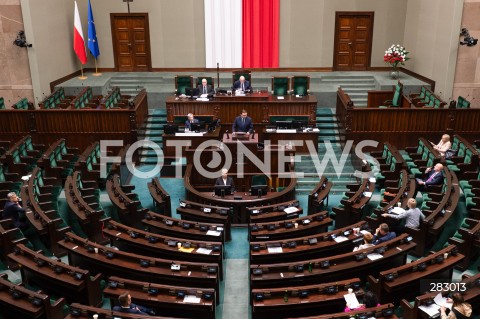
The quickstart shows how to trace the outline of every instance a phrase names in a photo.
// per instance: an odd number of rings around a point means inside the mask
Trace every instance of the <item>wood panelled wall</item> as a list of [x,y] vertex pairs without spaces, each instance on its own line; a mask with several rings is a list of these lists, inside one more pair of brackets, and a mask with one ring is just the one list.
[[411,108],[388,108],[384,109],[372,108],[347,108],[343,103],[338,98],[336,107],[337,117],[345,130],[346,140],[352,140],[357,143],[363,140],[375,140],[379,142],[387,141],[399,148],[403,148],[407,146],[416,146],[418,137],[423,137],[434,142],[438,142],[442,134],[459,134],[471,142],[480,138],[480,109],[451,109],[447,108],[441,109]]
[[94,141],[110,139],[122,140],[126,143],[134,143],[137,139],[137,133],[148,115],[147,93],[143,90],[135,99],[135,107],[130,109],[58,109],[46,110],[42,109],[32,110],[0,110],[0,140],[9,141],[14,141],[30,133],[34,143],[50,144],[60,138],[66,138],[68,147],[78,147],[82,149]]

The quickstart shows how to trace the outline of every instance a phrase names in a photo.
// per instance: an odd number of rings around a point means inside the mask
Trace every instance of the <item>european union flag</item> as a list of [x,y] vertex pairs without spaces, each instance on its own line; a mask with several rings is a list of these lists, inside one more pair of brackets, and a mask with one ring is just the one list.
[[93,15],[90,0],[89,0],[88,5],[88,47],[92,55],[96,58],[100,55],[97,38]]

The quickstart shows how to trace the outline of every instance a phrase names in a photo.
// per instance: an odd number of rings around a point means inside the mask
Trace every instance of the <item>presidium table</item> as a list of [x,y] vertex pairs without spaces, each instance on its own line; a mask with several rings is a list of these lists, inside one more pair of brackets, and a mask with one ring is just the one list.
[[254,93],[243,96],[225,95],[216,95],[211,101],[200,101],[170,96],[166,99],[167,121],[173,123],[175,116],[185,116],[189,113],[193,113],[196,115],[212,115],[223,123],[231,124],[244,108],[248,113],[255,124],[265,124],[270,122],[270,116],[295,115],[309,115],[309,124],[313,125],[316,121],[317,98],[312,95],[298,97],[292,96],[277,97],[266,93],[261,92],[259,93]]

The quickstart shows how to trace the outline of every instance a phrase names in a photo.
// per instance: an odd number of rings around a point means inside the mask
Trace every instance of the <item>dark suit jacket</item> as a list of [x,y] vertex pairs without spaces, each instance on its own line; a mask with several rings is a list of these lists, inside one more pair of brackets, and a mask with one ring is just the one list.
[[[207,94],[213,94],[214,92],[212,85],[208,85],[207,83]],[[199,86],[198,84],[199,95],[204,94],[203,90],[203,86],[201,83]]]
[[427,182],[427,180],[436,172],[432,169],[427,175],[424,180],[426,186],[433,185],[440,185],[443,183],[443,179],[444,179],[442,171],[438,172],[433,178],[432,180]]
[[[241,89],[241,83],[238,79],[237,81],[235,81],[233,86],[232,89],[233,90]],[[250,82],[246,80],[245,79],[244,86],[244,91],[251,90]]]
[[232,132],[247,132],[252,133],[253,131],[253,125],[252,120],[251,118],[247,116],[245,119],[245,124],[243,124],[242,118],[243,117],[239,116],[237,117],[236,117],[234,122],[232,126]]
[[18,206],[16,202],[7,201],[5,204],[4,209],[2,215],[2,219],[12,219],[14,226],[18,228],[23,228],[23,229],[29,226],[29,225],[25,218],[25,211],[22,207]]
[[[185,127],[189,129],[191,128],[190,125],[191,123],[188,119],[185,123]],[[198,123],[199,121],[199,120],[194,118],[193,121],[193,123]]]
[[392,239],[397,237],[395,232],[390,232],[383,236],[384,237],[377,238],[377,235],[374,235],[372,241],[374,245],[376,245]]
[[120,306],[114,306],[112,310],[118,312],[134,314],[149,315],[149,309],[145,307],[136,305],[136,304],[131,303],[129,307],[130,308],[123,308]]
[[220,186],[228,185],[232,187],[232,192],[235,188],[234,181],[232,177],[228,176],[227,177],[226,185],[224,182],[222,177],[217,178],[216,183],[215,181],[215,186],[219,185]]

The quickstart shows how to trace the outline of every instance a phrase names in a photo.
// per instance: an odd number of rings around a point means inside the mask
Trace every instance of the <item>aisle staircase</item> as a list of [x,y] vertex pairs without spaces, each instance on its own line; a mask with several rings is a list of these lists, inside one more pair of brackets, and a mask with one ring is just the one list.
[[[139,132],[138,136],[138,140],[149,140],[161,146],[163,145],[162,137],[163,131],[163,127],[167,122],[166,109],[162,108],[158,108],[150,111],[149,115],[146,120],[144,128]],[[140,164],[153,165],[157,163],[157,156],[154,150],[149,148],[145,149],[145,148],[140,151]]]
[[159,73],[141,72],[133,72],[131,73],[115,73],[115,75],[111,77],[110,82],[110,88],[119,87],[121,94],[126,95],[132,95],[134,96],[138,94],[138,92],[145,88],[148,92],[150,87],[156,87],[156,88],[164,86],[164,77],[157,74]]
[[350,97],[356,107],[367,107],[368,91],[376,89],[375,80],[374,76],[368,75],[337,75],[331,75],[323,76],[321,82],[322,84],[340,86]]
[[[329,160],[323,172],[317,172],[314,160],[309,156],[297,156],[295,168],[295,172],[304,172],[304,177],[298,179],[296,191],[298,195],[307,194],[312,191],[319,179],[319,173],[327,177],[333,184],[332,193],[343,193],[346,189],[346,184],[353,183],[357,180],[353,176],[354,171],[351,164],[351,155],[348,155],[344,169],[338,168],[339,172],[338,175],[333,162]],[[333,109],[321,107],[317,109],[317,119],[316,124],[319,129],[318,160],[320,165],[325,156],[335,159],[339,161],[342,153],[345,140],[344,132],[339,127],[338,122]]]

